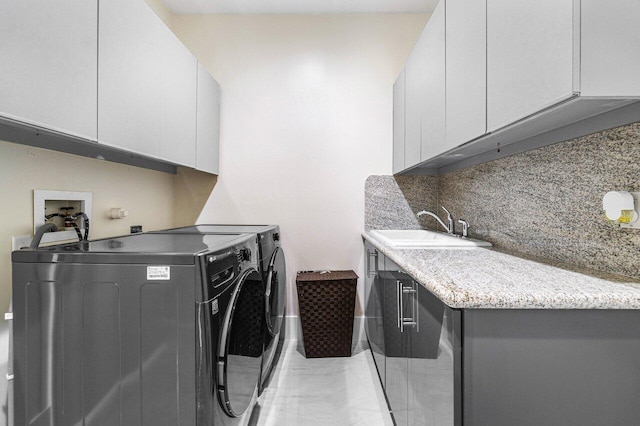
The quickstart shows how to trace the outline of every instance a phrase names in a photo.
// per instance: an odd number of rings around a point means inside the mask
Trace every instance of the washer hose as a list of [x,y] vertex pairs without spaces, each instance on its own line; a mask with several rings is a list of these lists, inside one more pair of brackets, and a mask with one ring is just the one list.
[[52,223],[46,223],[37,229],[29,247],[32,249],[37,249],[45,232],[54,232],[58,229],[56,225]]

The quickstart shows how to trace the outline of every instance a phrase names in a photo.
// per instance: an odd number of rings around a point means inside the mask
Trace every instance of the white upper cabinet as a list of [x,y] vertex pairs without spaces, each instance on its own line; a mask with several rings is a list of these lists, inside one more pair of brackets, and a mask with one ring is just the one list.
[[581,18],[580,22],[581,44],[581,71],[580,90],[582,96],[605,97],[619,97],[640,96],[640,80],[638,72],[640,68],[640,0],[618,0],[603,2],[599,0],[581,0]]
[[[424,171],[446,172],[513,153],[520,152],[640,120],[640,79],[636,76],[640,65],[640,0],[616,0],[609,2],[587,0],[440,0],[406,65],[405,92],[405,161],[403,170],[394,169],[394,173],[418,166]],[[419,163],[415,159],[418,151],[414,141],[419,132],[422,140]]]
[[159,39],[162,53],[161,55],[162,83],[157,89],[161,92],[162,102],[159,117],[161,126],[160,147],[160,158],[169,161],[188,167],[195,167],[196,143],[198,63],[194,57],[169,29],[165,27],[162,35]]
[[216,80],[208,73],[202,64],[198,64],[197,97],[197,132],[196,155],[196,169],[214,174],[219,174],[219,143],[220,121],[220,108],[221,92],[220,87]]
[[95,141],[97,130],[97,0],[83,0],[24,0],[18,1],[0,0],[0,116],[85,139]]
[[143,0],[110,0],[100,2],[98,96],[98,138],[100,142],[129,151],[191,167],[195,166],[197,61],[177,39]]
[[418,164],[421,160],[422,136],[422,122],[425,112],[425,103],[427,79],[426,71],[427,67],[427,57],[426,53],[427,45],[427,40],[423,32],[406,62],[404,79],[405,89],[404,99],[405,105],[404,120],[405,124],[404,135],[404,167],[408,168]]
[[397,78],[393,88],[393,173],[397,173],[401,171],[405,168],[404,155],[405,157],[405,70],[403,68]]
[[421,162],[445,151],[445,84],[446,80],[445,69],[445,0],[441,0],[436,7],[423,32],[424,44],[422,53],[425,61],[424,78],[424,93],[421,101],[423,105],[421,124]]
[[571,97],[574,93],[574,0],[487,0],[487,123],[489,132],[514,122]]
[[486,0],[446,0],[446,149],[450,149],[486,134],[486,52]]
[[157,37],[163,30],[161,22],[143,1],[134,0],[111,0],[100,2],[99,51],[99,130],[98,134],[99,142],[156,158],[160,157],[160,141],[162,130],[159,117],[162,106],[162,96],[158,86],[164,80],[160,66]]

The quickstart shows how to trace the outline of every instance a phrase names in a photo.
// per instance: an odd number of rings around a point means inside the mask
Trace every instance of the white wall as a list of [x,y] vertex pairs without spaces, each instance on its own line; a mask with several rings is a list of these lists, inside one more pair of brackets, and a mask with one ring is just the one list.
[[221,121],[220,174],[216,185],[199,218],[198,223],[275,223],[280,225],[289,278],[289,315],[296,314],[295,272],[299,270],[332,269],[353,269],[362,276],[362,243],[360,234],[364,224],[364,181],[370,174],[390,174],[392,165],[392,85],[427,20],[428,15],[258,15],[173,16],[173,29],[220,83],[223,89]]

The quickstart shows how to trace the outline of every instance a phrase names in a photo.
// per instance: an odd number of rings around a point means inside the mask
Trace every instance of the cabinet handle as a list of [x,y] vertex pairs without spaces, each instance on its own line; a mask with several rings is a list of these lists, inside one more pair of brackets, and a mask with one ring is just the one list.
[[412,284],[414,289],[414,316],[415,320],[416,332],[419,332],[419,300],[418,283],[412,280]]
[[401,332],[403,332],[403,323],[402,316],[403,318],[402,308],[403,310],[402,301],[402,284],[399,279],[396,282],[397,308],[397,327],[400,328]]
[[[402,295],[407,294],[412,294],[412,308],[413,312],[411,317],[404,317],[404,310],[402,313],[402,329],[404,329],[404,326],[415,326],[419,332],[418,323],[418,302],[418,292],[416,286],[416,282],[412,280],[411,288],[402,286]],[[402,300],[401,303],[402,306]]]
[[[378,271],[378,253],[376,249],[372,252],[369,250],[367,250],[367,274],[369,277],[376,274]],[[371,256],[375,257],[375,268],[372,272],[371,270]]]

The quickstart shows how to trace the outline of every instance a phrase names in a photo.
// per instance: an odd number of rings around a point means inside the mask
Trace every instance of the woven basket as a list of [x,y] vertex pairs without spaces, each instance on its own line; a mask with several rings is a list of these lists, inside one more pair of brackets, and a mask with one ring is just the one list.
[[296,281],[304,346],[306,357],[310,358],[319,357],[351,357],[351,349],[353,330],[356,288],[358,276],[352,271],[332,271],[327,273],[315,272],[299,272]]

